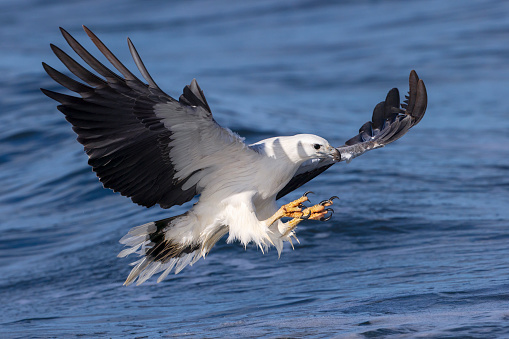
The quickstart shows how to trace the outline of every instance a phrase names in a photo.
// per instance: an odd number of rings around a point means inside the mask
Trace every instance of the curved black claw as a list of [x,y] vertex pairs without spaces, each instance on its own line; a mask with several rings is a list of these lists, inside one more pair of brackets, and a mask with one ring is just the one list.
[[[314,194],[314,192],[310,191],[308,191],[304,193],[303,196],[303,197],[307,197],[308,194]],[[310,198],[309,200],[309,197],[307,201],[311,203]]]
[[328,203],[330,203],[330,199],[328,200],[324,200],[319,203],[319,205],[323,206]]
[[320,221],[327,221],[331,219],[333,214],[334,214],[334,210],[330,208],[328,208],[324,211],[331,212],[331,213],[328,217],[324,217],[320,218]]
[[306,215],[303,214],[300,218],[300,219],[307,220],[309,219],[312,214],[310,210],[308,210],[308,214]]
[[320,205],[325,206],[327,204],[331,205],[333,204],[332,200],[337,199],[339,199],[339,197],[335,196],[333,196],[327,200],[325,200],[319,203]]

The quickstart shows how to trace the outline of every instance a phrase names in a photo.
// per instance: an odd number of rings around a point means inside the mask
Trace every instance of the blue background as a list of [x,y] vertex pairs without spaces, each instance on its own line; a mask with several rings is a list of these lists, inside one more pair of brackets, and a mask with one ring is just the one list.
[[[2,337],[186,337],[362,337],[461,337],[484,338],[509,336],[509,79],[509,3],[505,1],[250,1],[52,1],[18,0],[0,2],[0,288]],[[153,278],[140,287],[122,287],[132,260],[115,258],[122,247],[117,241],[133,226],[181,213],[189,206],[145,209],[101,187],[68,123],[38,88],[61,89],[42,71],[41,60],[60,70],[65,69],[51,51],[48,43],[54,43],[71,53],[57,27],[63,26],[97,56],[96,50],[80,27],[83,23],[93,30],[128,67],[133,68],[125,37],[130,36],[157,84],[176,98],[185,84],[197,77],[218,122],[253,142],[271,136],[314,132],[338,146],[354,135],[392,86],[406,92],[409,71],[414,68],[427,85],[429,101],[426,117],[402,139],[382,149],[367,154],[349,164],[341,163],[281,201],[287,202],[312,189],[319,199],[340,195],[332,221],[301,223],[297,231],[301,243],[293,250],[287,246],[279,261],[275,249],[263,255],[257,248],[219,242],[208,257],[158,285]]]

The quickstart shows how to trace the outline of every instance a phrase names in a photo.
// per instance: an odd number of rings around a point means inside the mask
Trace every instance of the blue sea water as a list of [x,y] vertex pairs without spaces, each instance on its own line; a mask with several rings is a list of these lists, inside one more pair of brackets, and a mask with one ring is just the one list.
[[[0,2],[0,264],[1,338],[139,337],[390,338],[509,338],[509,29],[509,3],[501,0],[485,1],[237,1],[61,1],[14,0]],[[117,241],[133,226],[184,212],[188,205],[167,209],[143,208],[103,188],[87,164],[87,158],[63,116],[38,88],[60,89],[42,70],[41,60],[60,70],[64,69],[48,47],[52,42],[70,52],[57,27],[63,26],[88,48],[96,50],[80,26],[85,23],[132,69],[125,37],[131,37],[155,81],[172,96],[179,97],[182,87],[196,77],[206,95],[216,120],[253,142],[271,136],[314,132],[338,146],[354,135],[389,89],[396,86],[406,93],[408,72],[414,68],[427,85],[429,101],[426,117],[402,139],[389,146],[335,166],[281,201],[287,202],[312,189],[320,200],[336,194],[341,197],[330,222],[302,222],[297,231],[301,244],[292,249],[288,245],[279,260],[275,250],[263,254],[255,248],[219,242],[207,258],[158,284],[152,279],[141,286],[122,286],[132,260],[115,258],[122,247]]]

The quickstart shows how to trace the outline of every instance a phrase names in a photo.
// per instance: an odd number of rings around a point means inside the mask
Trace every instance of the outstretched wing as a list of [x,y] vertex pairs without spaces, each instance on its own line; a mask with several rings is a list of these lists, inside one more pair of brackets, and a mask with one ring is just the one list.
[[422,80],[419,79],[415,71],[412,70],[409,77],[409,93],[401,107],[404,109],[399,108],[400,104],[400,96],[397,88],[391,89],[387,95],[386,100],[378,104],[375,108],[373,113],[372,120],[364,124],[359,130],[359,134],[347,141],[345,145],[337,148],[341,154],[342,160],[349,161],[367,151],[385,146],[400,138],[407,133],[409,129],[418,124],[424,115],[427,107],[427,95],[425,86]]
[[72,125],[89,158],[89,162],[104,186],[131,198],[133,202],[148,207],[158,204],[164,208],[187,202],[200,192],[200,180],[208,173],[212,173],[216,164],[211,160],[215,154],[229,152],[245,152],[246,147],[239,137],[215,122],[203,93],[195,80],[185,87],[178,101],[163,92],[151,78],[132,43],[128,38],[129,49],[140,72],[148,84],[141,81],[126,68],[88,28],[83,28],[101,52],[124,77],[119,76],[103,65],[78,43],[71,35],[61,28],[63,36],[74,51],[103,78],[87,70],[56,46],[51,45],[52,50],[67,68],[83,82],[76,81],[43,63],[44,70],[58,83],[82,96],[76,97],[42,89],[43,93],[60,103],[58,108]]
[[[391,89],[387,95],[386,100],[380,103],[375,107],[371,121],[365,123],[359,130],[359,134],[347,141],[344,145],[337,148],[341,155],[341,161],[350,161],[355,158],[370,150],[382,147],[400,138],[407,133],[409,129],[418,124],[424,115],[427,107],[427,95],[424,83],[419,78],[414,70],[412,70],[409,77],[409,91],[404,103],[400,104],[400,96],[397,88]],[[313,179],[334,164],[329,160],[325,160],[319,161],[315,160],[303,164],[292,179],[277,195],[277,200]]]

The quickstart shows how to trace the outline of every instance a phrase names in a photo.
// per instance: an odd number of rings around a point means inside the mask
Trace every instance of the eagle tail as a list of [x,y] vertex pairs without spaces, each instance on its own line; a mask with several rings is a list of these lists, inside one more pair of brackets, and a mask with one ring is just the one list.
[[[132,228],[119,242],[129,247],[119,253],[117,257],[125,257],[133,253],[139,254],[142,258],[130,264],[134,266],[123,285],[129,285],[137,279],[137,285],[141,284],[155,274],[163,272],[157,280],[158,283],[165,279],[174,268],[175,274],[179,273],[182,269],[188,265],[192,265],[209,251],[215,242],[211,244],[207,240],[208,246],[199,240],[195,239],[182,231],[190,227],[182,227],[188,222],[186,214],[171,217]],[[194,239],[190,241],[185,239]]]

